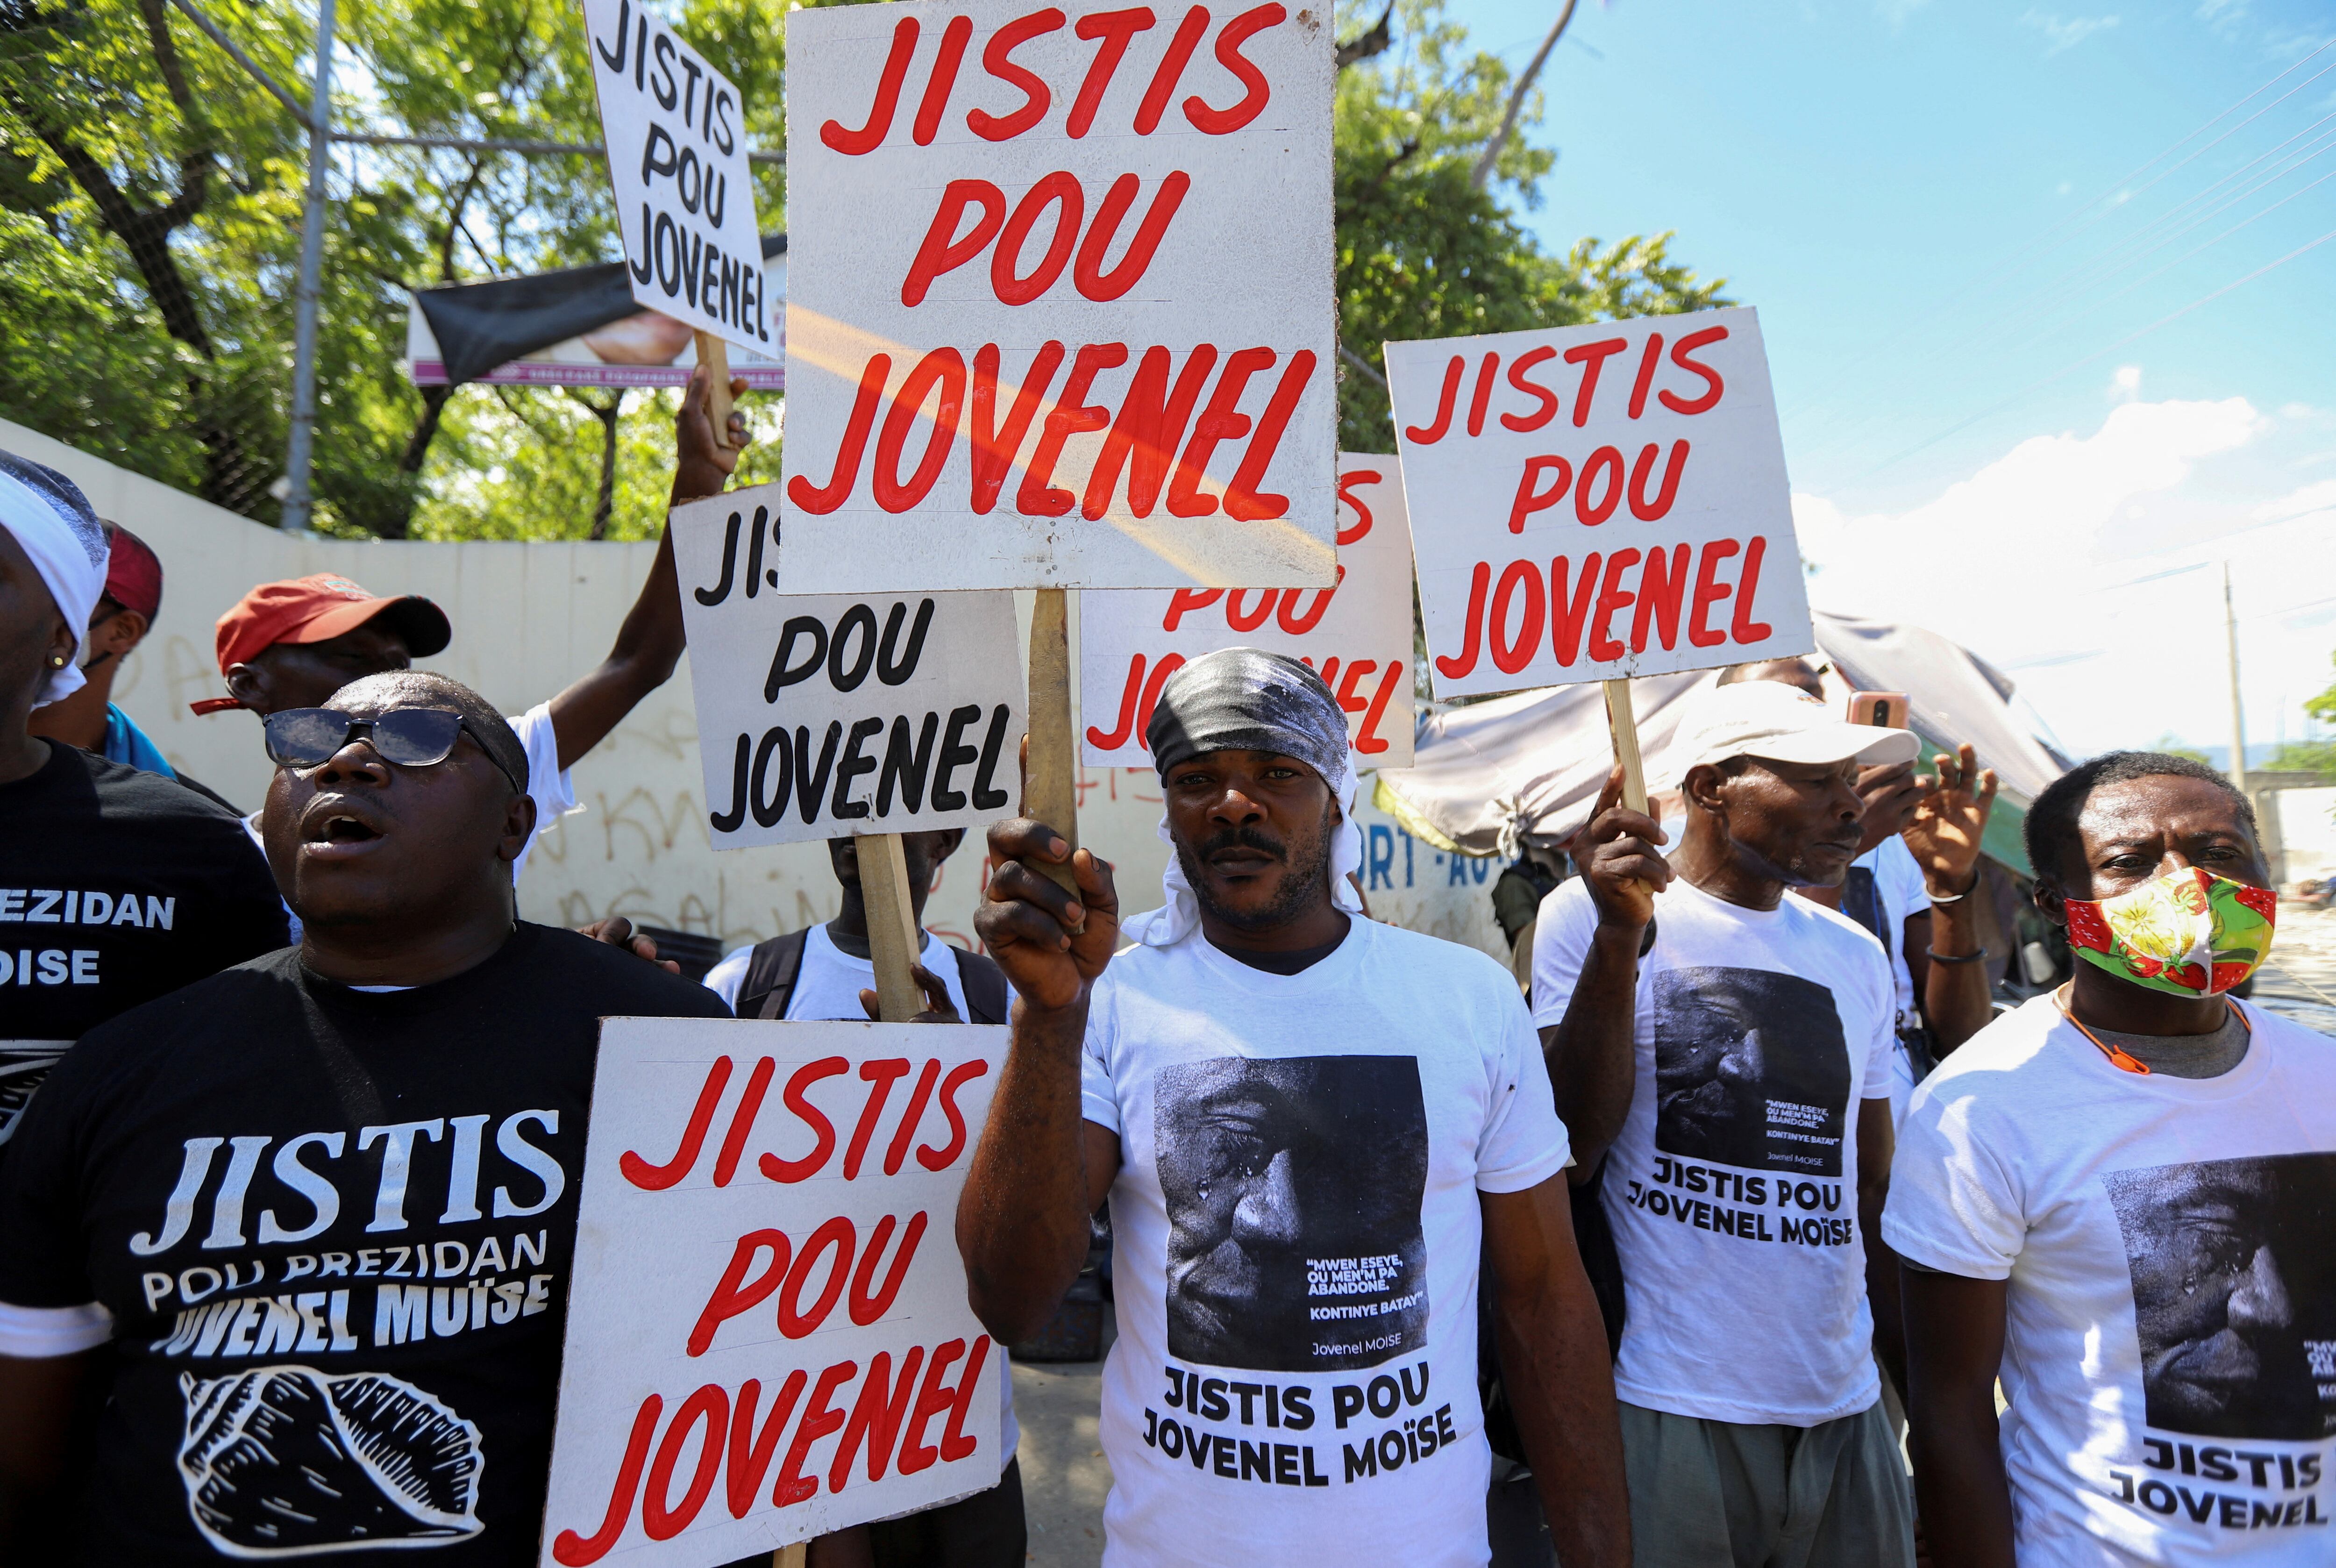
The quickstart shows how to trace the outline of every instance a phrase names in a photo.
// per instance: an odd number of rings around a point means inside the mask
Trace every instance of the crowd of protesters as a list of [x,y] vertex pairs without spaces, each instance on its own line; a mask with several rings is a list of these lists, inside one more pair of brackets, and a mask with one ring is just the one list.
[[[1996,784],[1964,747],[1922,761],[1911,730],[1846,721],[1798,660],[1735,670],[1698,697],[1669,754],[1675,821],[1625,807],[1619,772],[1571,845],[1571,878],[1520,877],[1517,964],[1371,920],[1353,878],[1360,853],[1345,714],[1310,667],[1232,648],[1191,661],[1164,684],[1147,728],[1172,850],[1159,908],[1125,916],[1112,865],[1031,819],[993,824],[977,955],[927,936],[915,971],[931,1019],[1007,1025],[1005,1063],[955,1221],[972,1310],[1001,1346],[1033,1339],[1055,1314],[1109,1210],[1118,1329],[1099,1396],[1108,1563],[1650,1564],[1669,1568],[2324,1563],[2336,1559],[2336,1050],[2234,993],[2267,953],[2277,911],[2252,808],[2219,774],[2175,756],[2121,752],[2077,766],[2029,805],[2024,843],[2039,907],[2080,959],[2067,985],[1998,1013],[1973,903]],[[733,953],[696,985],[621,920],[575,933],[519,920],[516,883],[540,828],[574,803],[568,770],[675,668],[683,639],[669,538],[606,663],[517,719],[455,681],[411,668],[454,635],[437,606],[324,577],[260,585],[219,619],[219,709],[254,713],[276,774],[248,816],[174,769],[111,699],[111,677],[160,609],[163,564],[53,470],[0,453],[0,1563],[168,1563],[416,1549],[452,1564],[537,1563],[599,1019],[621,1015],[805,1020],[875,1016],[869,931],[852,842],[832,844],[838,918]],[[1005,1358],[1004,1476],[973,1498],[814,1541],[812,1563],[1006,1568],[1028,1552]],[[385,1249],[423,1249],[453,1229],[474,1261],[468,1317],[433,1334],[393,1332],[352,1284]],[[697,382],[678,418],[676,502],[720,492],[744,440],[716,441]],[[1270,1427],[1340,1434],[1259,1486],[1210,1449]],[[962,834],[904,835],[915,911]],[[1487,1499],[1526,1475],[1546,1534],[1497,1529]]]

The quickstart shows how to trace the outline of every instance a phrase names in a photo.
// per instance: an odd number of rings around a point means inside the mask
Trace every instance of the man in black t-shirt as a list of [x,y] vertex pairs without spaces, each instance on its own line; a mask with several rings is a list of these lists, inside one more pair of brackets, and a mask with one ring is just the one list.
[[164,1564],[297,1554],[332,1562],[380,1547],[431,1548],[430,1563],[532,1564],[537,1553],[599,1018],[613,1015],[721,1017],[726,1009],[705,989],[578,934],[514,921],[509,867],[533,826],[524,749],[491,705],[443,677],[372,677],[338,693],[335,718],[280,715],[270,736],[279,765],[263,818],[271,859],[305,928],[304,945],[229,970],[134,1011],[83,1037],[53,1073],[0,1168],[0,1560],[54,1479],[65,1417],[97,1346],[112,1348],[96,1462],[72,1532],[86,1561]]
[[83,683],[76,657],[107,574],[107,550],[98,521],[72,481],[44,467],[0,453],[0,1150],[35,1087],[71,1042],[102,1020],[287,942],[286,920],[267,866],[231,813],[171,780],[29,733],[34,707],[73,694]]

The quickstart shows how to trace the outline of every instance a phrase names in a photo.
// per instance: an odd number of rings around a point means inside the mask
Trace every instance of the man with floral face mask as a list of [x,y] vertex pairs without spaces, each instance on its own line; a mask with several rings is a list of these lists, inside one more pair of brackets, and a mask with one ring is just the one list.
[[[2213,769],[2173,755],[2117,752],[2075,768],[2036,799],[2026,825],[2039,904],[2080,959],[2072,983],[2003,1018],[1965,1045],[1916,1091],[1900,1136],[1883,1232],[1903,1261],[1911,1454],[1933,1561],[1991,1568],[2120,1564],[2326,1564],[2336,1523],[2336,1046],[2230,994],[2268,955],[2276,912],[2250,805]],[[1992,1391],[1999,1374],[2009,1411],[1999,1422]]]

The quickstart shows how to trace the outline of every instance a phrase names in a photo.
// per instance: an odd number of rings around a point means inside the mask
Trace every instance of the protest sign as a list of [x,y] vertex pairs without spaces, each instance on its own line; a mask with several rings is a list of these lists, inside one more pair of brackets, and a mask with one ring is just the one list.
[[670,521],[692,669],[709,828],[716,849],[956,827],[974,828],[1010,814],[1025,703],[1011,593],[959,592],[814,596],[779,595],[771,561],[777,487],[761,485],[675,508]]
[[787,517],[779,572],[790,593],[1018,587],[1327,587],[1334,576],[1335,335],[1330,194],[1331,11],[1269,4],[1229,13],[1034,5],[1020,0],[922,0],[878,7],[803,8],[788,14],[789,202]]
[[1738,308],[1461,339],[1387,344],[1387,364],[1417,559],[1419,592],[1435,691],[1443,697],[1690,669],[1798,655],[1814,649],[1778,429],[1757,313]]
[[970,1026],[611,1018],[603,1025],[588,1141],[541,1554],[546,1568],[618,1561],[642,1568],[706,1568],[856,1523],[919,1509],[995,1485],[1003,1466],[999,1350],[974,1320],[952,1232],[957,1200],[1005,1050],[1005,1029]]
[[1392,456],[1341,453],[1338,469],[1338,581],[1335,589],[1113,590],[1083,593],[1080,599],[1083,762],[1095,766],[1145,766],[1150,759],[1144,734],[1163,686],[1185,661],[1221,648],[1245,645],[1300,658],[1322,675],[1346,712],[1356,767],[1408,767],[1413,757],[1412,549],[1400,471]]
[[774,348],[739,90],[665,23],[634,0],[583,0],[586,26],[632,293],[639,303],[712,336],[767,353]]

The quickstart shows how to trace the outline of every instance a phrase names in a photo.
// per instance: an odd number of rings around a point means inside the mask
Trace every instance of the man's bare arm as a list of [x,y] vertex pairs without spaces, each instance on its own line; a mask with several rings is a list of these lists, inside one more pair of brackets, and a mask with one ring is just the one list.
[[1981,886],[1979,867],[1982,841],[1999,784],[1994,772],[1977,768],[1973,748],[1964,744],[1952,755],[1942,752],[1934,756],[1935,774],[1923,780],[1926,793],[1903,836],[1934,901],[1927,917],[1909,918],[1903,945],[1917,998],[1942,1057],[1986,1027],[1992,1018],[1990,969],[2000,970],[2003,953],[1972,962],[1934,962],[1979,953],[1977,900]]
[[0,1355],[0,1562],[15,1561],[23,1523],[36,1509],[60,1505],[53,1495],[61,1480],[77,1395],[90,1368],[90,1352],[61,1357],[28,1359]]
[[[975,925],[982,941],[1016,990],[1006,1061],[957,1211],[956,1232],[974,1311],[995,1339],[1011,1345],[1041,1329],[1076,1275],[1087,1251],[1088,1217],[1107,1193],[1120,1164],[1117,1136],[1081,1116],[1081,1062],[1091,985],[1109,960],[1118,935],[1117,901],[1109,866],[1083,849],[1074,854],[1051,829],[1025,818],[994,825],[988,835],[994,872]],[[1080,890],[1076,898],[1020,863],[1027,858],[1059,863],[1068,857]]]
[[1869,1303],[1874,1326],[1875,1352],[1902,1395],[1906,1390],[1903,1329],[1899,1289],[1900,1265],[1895,1255],[1882,1238],[1881,1221],[1886,1200],[1895,1138],[1891,1103],[1886,1097],[1860,1100],[1856,1123],[1858,1172],[1857,1196],[1858,1224],[1864,1244]]
[[[610,733],[647,695],[670,678],[686,645],[669,521],[650,572],[603,663],[554,696],[549,706],[562,770],[570,767]],[[730,417],[730,445],[716,445],[707,408],[706,375],[694,371],[676,420],[676,468],[669,505],[722,493],[747,441],[745,416],[734,412]],[[746,389],[744,380],[732,381],[734,397]]]
[[1555,1176],[1523,1193],[1481,1195],[1489,1265],[1504,1384],[1524,1442],[1560,1562],[1572,1568],[1630,1563],[1630,1508],[1604,1326],[1573,1241],[1565,1182]]
[[1661,832],[1653,818],[1621,808],[1621,774],[1617,767],[1602,791],[1576,855],[1599,918],[1591,945],[1562,1021],[1539,1030],[1559,1116],[1570,1133],[1576,1161],[1568,1179],[1586,1183],[1621,1129],[1635,1082],[1634,1030],[1638,965],[1658,890],[1667,885],[1672,872],[1657,848]]
[[1908,1355],[1908,1441],[1918,1505],[1932,1562],[1963,1568],[2014,1568],[2012,1511],[2001,1457],[1994,1388],[2003,1353],[2008,1288],[2004,1281],[1981,1281],[1908,1267],[1902,1271]]

